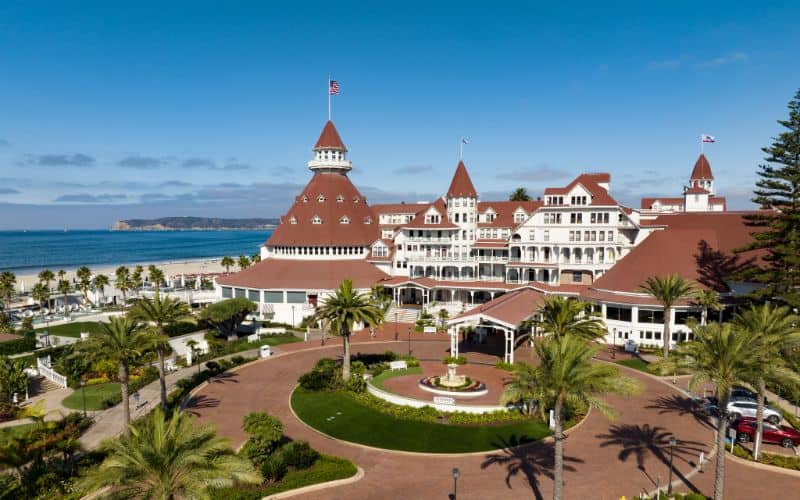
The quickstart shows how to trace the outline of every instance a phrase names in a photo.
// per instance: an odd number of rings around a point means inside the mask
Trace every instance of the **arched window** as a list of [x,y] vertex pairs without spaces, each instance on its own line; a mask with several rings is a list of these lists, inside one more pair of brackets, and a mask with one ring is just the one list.
[[322,224],[322,219],[317,215],[315,215],[312,219],[312,224],[316,224],[317,225]]
[[342,224],[349,224],[350,222],[350,221],[349,217],[345,216],[343,216],[339,219],[339,223]]
[[343,203],[344,199],[344,198],[340,193],[336,198],[337,203]]
[[293,216],[292,216],[289,221],[291,225],[292,224],[297,224],[297,219]]
[[354,196],[353,198],[353,202],[357,204],[360,201],[358,196]]
[[304,195],[303,197],[302,195],[302,201],[303,203],[307,203],[308,201],[308,197]]
[[317,201],[321,203],[325,201],[326,199],[324,195],[322,194],[321,194],[317,196]]

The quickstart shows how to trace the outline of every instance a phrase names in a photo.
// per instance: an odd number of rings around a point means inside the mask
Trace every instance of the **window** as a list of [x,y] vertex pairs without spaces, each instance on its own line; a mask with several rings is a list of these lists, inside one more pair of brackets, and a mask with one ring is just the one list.
[[360,201],[358,196],[354,196],[353,199],[353,203],[358,204],[359,202]]
[[322,224],[322,220],[319,216],[315,215],[312,219],[311,223],[317,225]]
[[254,302],[260,302],[260,292],[257,290],[249,290],[248,293],[248,299]]
[[606,309],[606,319],[631,322],[632,312],[631,308],[625,307],[618,307],[608,306]]
[[302,304],[306,302],[306,291],[287,291],[286,293],[287,303],[294,304]]
[[657,310],[639,309],[638,314],[638,323],[644,323],[663,324],[664,320],[664,314],[663,310]]
[[572,282],[575,283],[581,283],[582,281],[582,273],[580,272],[572,272]]
[[514,221],[515,223],[519,223],[524,222],[526,214],[523,212],[516,212],[514,215]]
[[304,195],[303,197],[302,195],[302,201],[303,203],[307,203],[308,201],[308,197]]
[[696,311],[675,311],[675,324],[681,324],[686,325],[691,320],[688,318],[693,318],[698,325],[700,322],[701,316],[700,312]]
[[284,298],[283,291],[264,291],[264,303],[284,303]]
[[230,287],[222,287],[222,297],[225,298],[232,298],[232,288]]
[[604,240],[605,242],[605,233],[604,231],[600,231],[599,234],[599,241],[603,242]]
[[371,216],[370,218],[369,216],[364,219],[364,224],[371,224],[372,222]]
[[297,219],[293,216],[292,216],[289,221],[291,225],[292,224],[297,224]]
[[614,238],[613,233],[614,235],[613,231],[608,231],[608,240],[609,242],[613,241]]
[[245,289],[237,288],[234,291],[234,296],[237,298],[244,298],[246,295],[246,291]]
[[534,241],[535,239],[535,230],[531,229],[530,231],[529,229],[529,241]]
[[321,194],[317,197],[317,201],[321,203],[325,201],[326,199],[324,195],[322,194]]
[[350,221],[349,217],[345,216],[343,216],[339,219],[339,223],[342,224],[349,224],[350,222]]
[[336,198],[337,203],[343,203],[344,199],[344,198],[340,193]]
[[544,230],[544,233],[543,238],[545,242],[549,242],[549,230]]
[[603,222],[604,224],[608,224],[609,222],[609,213],[604,213],[603,216]]
[[569,240],[570,242],[574,241],[574,231],[569,231]]
[[385,246],[381,245],[375,245],[372,249],[372,253],[374,257],[384,257],[388,256],[388,250]]
[[590,222],[591,224],[595,224],[596,223],[597,215],[596,213],[592,212],[590,215]]

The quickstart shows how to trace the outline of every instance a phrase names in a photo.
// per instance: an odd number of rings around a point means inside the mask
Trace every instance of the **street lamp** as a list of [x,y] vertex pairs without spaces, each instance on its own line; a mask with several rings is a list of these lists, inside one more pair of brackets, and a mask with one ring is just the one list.
[[677,444],[677,440],[673,435],[669,440],[670,451],[669,472],[669,477],[667,489],[667,495],[670,496],[672,495],[672,485],[673,463],[674,448]]
[[616,332],[614,329],[612,336],[612,351],[611,355],[612,359],[616,359]]
[[80,384],[82,393],[83,415],[85,419],[87,415],[86,407],[85,390],[85,388],[86,383],[85,379],[80,379]]
[[291,306],[292,314],[292,326],[294,329],[295,323],[295,306],[293,305]]
[[460,476],[460,472],[459,468],[453,468],[452,471],[452,476],[454,480],[453,500],[456,500],[457,496],[457,481]]
[[411,327],[408,327],[407,331],[408,337],[408,356],[411,356],[411,329],[412,331]]
[[396,311],[394,312],[395,320],[395,341],[397,341],[399,336],[398,329],[398,312]]

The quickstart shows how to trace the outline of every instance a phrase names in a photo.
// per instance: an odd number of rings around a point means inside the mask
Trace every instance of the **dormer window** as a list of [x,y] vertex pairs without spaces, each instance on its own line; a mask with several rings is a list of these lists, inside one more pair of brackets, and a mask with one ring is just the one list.
[[342,203],[344,202],[344,198],[340,193],[338,196],[337,194],[336,201],[338,203]]
[[353,203],[359,203],[359,201],[360,201],[358,196],[354,196],[353,199]]
[[371,216],[370,218],[369,216],[364,219],[364,224],[371,224],[372,222]]
[[302,195],[302,199],[301,197],[303,203],[307,203],[308,201],[308,197],[304,195],[303,197]]
[[317,197],[317,201],[320,203],[324,202],[326,199],[324,195],[322,194],[321,194]]
[[312,224],[318,225],[322,224],[322,219],[317,215],[316,215],[311,219]]
[[297,224],[297,220],[296,217],[292,216],[289,220],[290,224]]
[[349,217],[345,216],[343,216],[339,219],[339,223],[342,224],[349,224],[350,222],[350,221]]

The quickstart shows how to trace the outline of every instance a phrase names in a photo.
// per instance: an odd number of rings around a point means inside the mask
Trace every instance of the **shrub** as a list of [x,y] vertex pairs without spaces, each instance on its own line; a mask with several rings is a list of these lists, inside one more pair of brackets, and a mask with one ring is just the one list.
[[206,366],[209,371],[215,374],[221,373],[222,370],[221,366],[218,362],[214,361],[208,361],[207,363],[206,361]]
[[283,446],[279,451],[282,456],[285,465],[297,469],[305,469],[313,465],[320,455],[317,451],[312,448],[307,441],[293,441]]
[[276,482],[283,478],[288,470],[287,465],[281,453],[274,453],[274,454],[264,457],[263,461],[260,465],[260,469],[265,481],[272,483]]
[[465,357],[461,356],[448,356],[443,359],[443,364],[452,364],[463,365],[467,363],[467,361]]
[[513,371],[514,367],[514,365],[515,364],[502,361],[497,363],[496,362],[495,368],[506,371]]
[[264,412],[254,412],[246,415],[243,419],[243,429],[249,434],[249,438],[242,447],[241,453],[255,464],[258,465],[262,463],[266,457],[274,452],[277,446],[283,438],[283,425],[280,420]]
[[230,360],[234,365],[238,365],[243,364],[245,358],[240,355],[236,355],[232,357],[231,356]]
[[19,354],[35,350],[36,346],[36,342],[35,335],[30,335],[30,334],[19,338],[0,343],[0,355],[10,355]]

